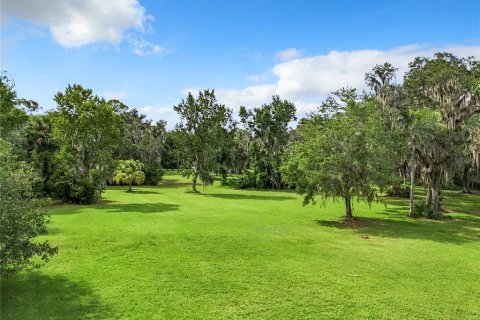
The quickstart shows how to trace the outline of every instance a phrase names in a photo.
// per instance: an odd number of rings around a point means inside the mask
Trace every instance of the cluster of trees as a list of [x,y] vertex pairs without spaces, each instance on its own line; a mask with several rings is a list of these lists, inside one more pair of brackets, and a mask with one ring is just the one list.
[[[296,121],[294,104],[275,95],[270,103],[251,109],[240,107],[239,122],[235,121],[232,110],[217,102],[214,91],[206,90],[195,96],[191,94],[174,107],[181,119],[173,131],[167,131],[165,121],[151,122],[146,116],[116,100],[106,100],[79,85],[72,85],[55,95],[56,108],[44,114],[32,114],[39,107],[35,102],[17,97],[13,84],[4,73],[0,78],[0,137],[2,194],[0,258],[3,272],[13,272],[29,265],[30,258],[36,255],[46,260],[57,250],[49,244],[33,242],[33,238],[44,232],[48,221],[39,199],[49,197],[80,204],[96,203],[108,183],[126,184],[131,189],[132,184],[156,184],[162,177],[164,168],[175,169],[192,179],[192,190],[198,193],[198,184],[211,185],[217,176],[221,176],[223,182],[239,188],[295,188],[305,196],[305,203],[327,198],[344,199],[347,220],[352,220],[352,200],[359,199],[371,203],[383,192],[411,197],[411,215],[427,213],[431,217],[440,217],[442,188],[453,183],[461,186],[464,192],[470,192],[471,185],[479,183],[480,151],[480,62],[472,58],[460,58],[448,53],[438,53],[432,58],[417,58],[411,62],[401,84],[395,81],[397,69],[388,63],[376,66],[364,77],[371,91],[359,93],[353,88],[343,88],[329,96],[316,111],[299,121],[296,128],[289,127]],[[423,206],[413,203],[413,186],[422,183],[428,192]],[[25,243],[19,246],[12,239],[23,237]]]
[[[300,120],[297,128],[291,130],[289,126],[295,119],[295,106],[275,95],[270,103],[251,110],[241,107],[239,115],[240,123],[232,123],[231,111],[216,102],[213,92],[205,90],[196,99],[191,95],[174,109],[181,115],[182,122],[170,134],[171,148],[177,156],[177,166],[193,177],[193,190],[197,190],[197,178],[207,185],[212,182],[213,174],[242,173],[240,177],[229,181],[238,188],[295,188],[305,196],[305,203],[315,200],[316,195],[323,200],[330,198],[344,198],[347,219],[352,219],[352,198],[364,200],[370,203],[383,193],[411,198],[411,215],[422,214],[437,218],[441,217],[441,190],[448,184],[458,184],[467,194],[473,182],[478,185],[480,149],[480,63],[473,58],[459,58],[449,53],[438,53],[432,58],[417,58],[410,63],[402,84],[396,82],[396,68],[388,63],[375,66],[364,78],[371,91],[359,94],[354,88],[342,88],[327,98],[317,111]],[[413,204],[415,182],[423,184],[427,191],[425,205]]]

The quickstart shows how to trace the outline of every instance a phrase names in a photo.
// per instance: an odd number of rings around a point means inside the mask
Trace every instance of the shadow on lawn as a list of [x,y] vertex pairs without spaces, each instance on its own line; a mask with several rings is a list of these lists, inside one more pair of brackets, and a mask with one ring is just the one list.
[[190,182],[179,182],[178,183],[179,179],[165,179],[161,181],[158,186],[162,187],[175,188],[180,188],[184,187],[185,188],[190,187],[191,189],[192,183]]
[[289,200],[294,199],[294,197],[288,196],[282,196],[262,195],[240,194],[228,194],[208,193],[198,193],[198,195],[223,199],[236,200]]
[[[449,243],[460,244],[470,242],[476,242],[480,241],[480,219],[467,216],[458,217],[454,217],[454,220],[446,220],[438,221],[432,220],[407,218],[403,213],[403,219],[399,220],[398,219],[361,217],[357,217],[360,221],[354,226],[349,225],[336,221],[315,220],[317,224],[327,228],[350,229],[362,235],[391,238],[417,239],[434,241],[444,243]],[[395,217],[401,214],[393,212]]]
[[136,194],[146,194],[144,195],[153,194],[160,194],[160,192],[156,191],[150,191],[148,190],[136,189],[134,187],[130,193],[127,189],[125,192],[129,194],[135,195]]
[[10,278],[1,280],[1,286],[0,295],[1,299],[0,314],[0,319],[4,320],[11,319],[102,319],[108,318],[111,313],[109,308],[101,303],[98,296],[86,285],[82,283],[75,283],[62,276],[48,276],[37,273],[22,274],[15,275]]
[[159,213],[178,210],[180,206],[176,204],[169,204],[157,202],[158,203],[128,203],[128,204],[109,201],[97,205],[89,206],[70,206],[66,207],[62,210],[55,210],[48,213],[52,216],[57,215],[66,215],[79,213],[82,209],[94,208],[95,210],[104,211],[115,213]]
[[130,203],[126,204],[123,203],[119,204],[112,204],[100,206],[97,206],[96,209],[101,211],[104,210],[109,212],[120,213],[159,213],[178,210],[180,206],[176,204],[154,203]]

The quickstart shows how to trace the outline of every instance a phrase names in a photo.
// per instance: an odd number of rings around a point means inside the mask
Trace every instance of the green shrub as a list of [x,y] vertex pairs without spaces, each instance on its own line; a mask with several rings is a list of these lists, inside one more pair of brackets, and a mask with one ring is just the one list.
[[423,202],[419,203],[415,203],[414,206],[413,213],[412,211],[411,217],[416,218],[424,218],[438,220],[446,218],[449,218],[449,216],[444,216],[441,212],[435,213],[430,206],[426,204]]
[[154,163],[144,167],[145,179],[145,184],[150,185],[156,185],[162,180],[165,173],[165,171],[162,167],[160,163]]
[[53,176],[49,182],[49,189],[52,190],[52,197],[56,198],[69,203],[84,204],[93,204],[98,201],[103,190],[100,183],[94,173],[87,175],[77,175],[70,172],[63,172],[57,171]]

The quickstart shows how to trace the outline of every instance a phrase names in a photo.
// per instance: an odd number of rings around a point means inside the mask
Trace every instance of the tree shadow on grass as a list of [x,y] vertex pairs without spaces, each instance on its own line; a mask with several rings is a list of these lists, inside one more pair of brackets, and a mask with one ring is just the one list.
[[151,194],[160,194],[160,192],[156,191],[154,191],[138,189],[133,188],[129,193],[128,188],[125,192],[129,194],[135,195],[136,194],[142,194],[146,195]]
[[262,195],[240,194],[233,194],[229,193],[229,194],[207,193],[198,193],[198,195],[223,199],[234,200],[288,200],[295,199],[294,197],[290,196],[284,196]]
[[158,185],[159,187],[176,188],[185,188],[190,187],[191,189],[192,183],[193,182],[178,182],[181,180],[177,179],[163,179]]
[[427,240],[444,243],[450,243],[459,244],[480,241],[480,219],[463,216],[452,220],[444,220],[440,221],[423,219],[416,219],[404,217],[403,219],[375,218],[365,217],[357,217],[358,223],[354,226],[337,221],[333,221],[315,220],[317,224],[324,227],[342,229],[348,229],[360,234],[374,237],[397,238]]
[[84,206],[78,205],[65,207],[65,208],[61,210],[57,209],[48,213],[53,216],[58,215],[67,215],[79,213],[83,209],[94,209],[99,211],[103,211],[115,213],[159,213],[178,210],[180,206],[176,204],[167,204],[158,202],[156,203],[122,203],[111,201],[106,201],[100,204],[89,206]]
[[111,317],[110,308],[102,303],[97,295],[85,284],[73,282],[62,276],[49,276],[36,273],[23,273],[1,280],[0,296],[1,298],[0,311],[0,319],[4,320],[13,319],[103,319]]
[[156,203],[129,203],[127,204],[121,203],[117,204],[113,204],[98,206],[95,208],[100,211],[104,211],[116,213],[160,213],[179,210],[180,206],[176,204]]

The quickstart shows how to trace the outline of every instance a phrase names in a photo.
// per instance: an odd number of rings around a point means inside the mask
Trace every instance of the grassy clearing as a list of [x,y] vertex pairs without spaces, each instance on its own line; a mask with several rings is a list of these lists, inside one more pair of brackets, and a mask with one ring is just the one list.
[[240,191],[214,186],[196,194],[187,192],[188,186],[176,176],[168,176],[165,185],[157,187],[135,187],[133,193],[125,193],[126,187],[112,187],[104,194],[104,204],[93,206],[67,206],[54,209],[48,239],[59,247],[59,254],[40,270],[32,273],[23,273],[1,281],[1,319],[245,319],[480,319],[480,195],[461,195],[456,192],[445,192],[444,201],[454,220],[440,221],[416,220],[405,217],[408,207],[404,200],[389,200],[389,206],[355,204],[355,214],[365,221],[357,228],[348,228],[337,222],[343,211],[342,203],[330,203],[324,208],[317,206],[301,207],[301,197],[289,192]]

